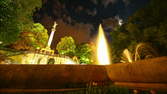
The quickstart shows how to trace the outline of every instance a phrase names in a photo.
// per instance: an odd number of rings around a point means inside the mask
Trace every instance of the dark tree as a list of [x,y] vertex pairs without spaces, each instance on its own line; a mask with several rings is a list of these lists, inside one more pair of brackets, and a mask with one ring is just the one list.
[[11,43],[17,40],[18,38],[19,33],[23,31],[27,31],[31,29],[31,27],[33,24],[32,16],[34,11],[42,6],[42,1],[40,0],[26,0],[28,1],[20,0],[0,0],[0,40],[4,46]]
[[166,7],[167,1],[165,0],[151,0],[149,4],[143,8],[139,10],[133,15],[128,19],[127,23],[117,29],[111,33],[113,39],[112,42],[112,49],[113,61],[115,62],[119,62],[121,58],[122,51],[126,48],[127,48],[132,52],[134,52],[135,48],[136,48],[137,44],[142,43],[147,43],[153,47],[154,48],[155,48],[159,55],[160,56],[162,56],[167,55],[167,31],[167,20],[166,16],[167,12]]

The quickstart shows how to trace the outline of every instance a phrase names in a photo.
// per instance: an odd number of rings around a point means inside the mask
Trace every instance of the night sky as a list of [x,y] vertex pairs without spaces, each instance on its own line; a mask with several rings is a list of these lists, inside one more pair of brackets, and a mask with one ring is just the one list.
[[58,25],[56,33],[54,38],[54,42],[53,46],[59,41],[61,37],[66,36],[72,36],[76,41],[76,43],[80,43],[87,42],[93,40],[94,37],[95,39],[95,34],[97,33],[97,29],[99,24],[102,23],[105,30],[109,26],[113,27],[115,23],[114,22],[114,18],[119,18],[124,20],[122,21],[126,21],[128,17],[132,15],[135,11],[143,7],[147,4],[148,4],[149,0],[43,0],[43,5],[41,9],[34,13],[34,21],[42,23],[46,28],[50,31],[54,21],[57,21]]

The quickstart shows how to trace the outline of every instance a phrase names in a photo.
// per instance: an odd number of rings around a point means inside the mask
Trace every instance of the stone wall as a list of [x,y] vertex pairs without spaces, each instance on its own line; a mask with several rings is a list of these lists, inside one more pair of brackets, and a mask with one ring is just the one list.
[[29,52],[31,53],[26,53],[22,54],[9,57],[9,58],[13,59],[16,64],[48,64],[48,63],[51,58],[53,62],[52,63],[54,62],[54,64],[75,64],[75,62],[73,62],[73,60],[66,56],[54,55],[50,55],[37,53],[33,53]]
[[13,64],[11,65],[0,65],[0,89],[44,89],[48,89],[67,88],[78,88],[85,87],[88,85],[103,85],[109,83],[110,81],[106,73],[107,73],[105,68],[104,66],[92,65],[16,65],[18,64],[14,65]]

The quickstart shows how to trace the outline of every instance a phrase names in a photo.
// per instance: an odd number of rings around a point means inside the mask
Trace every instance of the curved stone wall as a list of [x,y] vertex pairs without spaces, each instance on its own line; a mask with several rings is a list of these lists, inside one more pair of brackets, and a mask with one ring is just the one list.
[[146,83],[167,83],[167,57],[161,57],[152,59],[144,60],[143,60],[131,63],[124,63],[114,64],[110,66],[106,66],[106,69],[111,80],[115,82],[129,82]]

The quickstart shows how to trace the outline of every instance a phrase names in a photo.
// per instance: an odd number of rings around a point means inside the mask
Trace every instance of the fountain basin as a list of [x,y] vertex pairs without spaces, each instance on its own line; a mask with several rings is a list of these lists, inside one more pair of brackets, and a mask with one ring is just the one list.
[[124,63],[114,64],[110,66],[106,66],[107,71],[109,76],[112,81],[125,82],[134,82],[151,83],[167,83],[167,57],[160,57],[162,58],[157,58],[145,60],[143,60],[131,63]]
[[108,73],[109,78],[113,81],[115,85],[118,85],[132,88],[141,89],[149,89],[166,90],[167,92],[167,57],[160,57],[158,58],[151,59],[145,60],[143,60],[131,63],[124,63],[114,64],[110,66],[106,66],[106,69]]
[[62,89],[65,90],[71,90],[71,88],[75,88],[79,89],[80,88],[84,88],[88,86],[101,86],[109,84],[113,84],[121,86],[123,86],[134,89],[141,89],[152,90],[150,89],[159,90],[163,90],[167,91],[167,57],[161,57],[157,58],[139,61],[132,63],[122,63],[110,65],[21,65],[17,64],[5,65],[4,64],[0,65],[0,91],[6,92],[11,90],[18,91],[33,92],[37,90],[38,91],[49,91]]
[[3,89],[46,89],[50,89],[69,88],[81,88],[86,87],[86,86],[91,84],[94,85],[102,85],[106,83],[110,82],[106,71],[105,66],[91,65],[22,65],[12,64],[10,65],[0,65],[0,88]]

